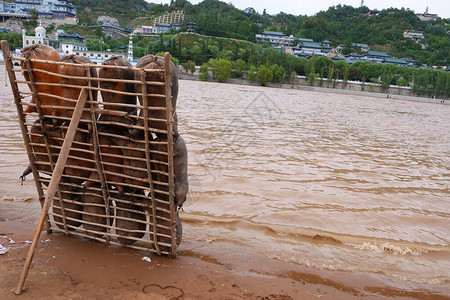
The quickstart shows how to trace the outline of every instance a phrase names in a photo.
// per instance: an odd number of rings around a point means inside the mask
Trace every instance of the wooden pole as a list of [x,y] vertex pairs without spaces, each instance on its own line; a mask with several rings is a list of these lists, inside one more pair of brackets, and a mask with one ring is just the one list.
[[155,197],[153,181],[152,177],[151,158],[149,139],[148,116],[148,93],[146,81],[146,74],[144,70],[141,70],[140,74],[141,76],[141,86],[143,111],[144,123],[145,150],[146,162],[147,174],[150,190],[150,195],[152,208],[153,238],[154,246],[158,254],[161,255],[161,251],[158,243],[157,234],[156,204]]
[[55,193],[57,189],[64,169],[71,146],[86,102],[88,92],[83,88],[78,99],[64,142],[57,161],[49,184],[39,220],[33,239],[32,243],[28,252],[24,266],[17,286],[15,292],[16,296],[22,293],[24,285],[37,245],[44,223]]
[[176,230],[174,196],[174,177],[173,154],[173,122],[172,99],[171,91],[170,70],[170,53],[166,52],[164,55],[165,64],[164,68],[165,76],[164,75],[165,83],[166,111],[167,129],[167,135],[168,163],[168,170],[169,198],[170,216],[171,224],[170,222],[171,232],[171,244],[170,257],[175,259],[176,255],[175,249],[176,247]]

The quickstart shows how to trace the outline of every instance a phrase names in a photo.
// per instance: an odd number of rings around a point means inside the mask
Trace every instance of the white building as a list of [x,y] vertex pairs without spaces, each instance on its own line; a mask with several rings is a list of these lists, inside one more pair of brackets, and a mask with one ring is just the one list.
[[86,51],[89,49],[84,44],[72,42],[61,42],[60,45],[60,52],[61,52],[65,55],[75,54],[77,52]]
[[46,37],[46,29],[40,25],[41,26],[36,27],[35,30],[35,36],[26,36],[26,32],[25,29],[22,29],[23,47],[30,46],[36,44],[44,44],[49,45],[48,40]]

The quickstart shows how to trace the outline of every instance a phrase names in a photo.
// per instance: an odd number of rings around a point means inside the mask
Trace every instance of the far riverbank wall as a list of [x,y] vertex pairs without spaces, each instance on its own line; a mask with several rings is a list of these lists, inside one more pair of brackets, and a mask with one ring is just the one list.
[[[326,80],[321,81],[317,80],[312,87],[308,84],[304,76],[299,76],[297,84],[290,84],[268,83],[266,87],[293,89],[339,93],[373,96],[384,98],[390,98],[433,103],[450,104],[449,98],[436,98],[428,97],[425,95],[419,96],[413,95],[411,87],[405,87],[391,86],[388,90],[383,91],[380,85],[369,83],[362,84],[359,82],[355,82],[349,81],[345,86],[341,80],[331,83]],[[228,79],[225,83],[247,85],[260,86],[259,82],[253,81],[253,82],[243,79]],[[183,72],[179,72],[179,79],[192,80],[199,80],[199,76],[187,74]],[[218,82],[214,79],[210,79],[210,82]]]

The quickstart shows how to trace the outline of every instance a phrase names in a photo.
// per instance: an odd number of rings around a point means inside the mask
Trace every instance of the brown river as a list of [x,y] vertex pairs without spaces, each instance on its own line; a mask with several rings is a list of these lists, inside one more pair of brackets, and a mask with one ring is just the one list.
[[[256,256],[304,267],[326,271],[360,272],[400,289],[424,289],[450,296],[450,105],[331,93],[187,81],[181,80],[178,103],[179,127],[189,151],[190,192],[182,214],[184,235],[180,251],[187,254],[205,255],[216,261],[236,264],[243,273],[258,269],[250,258]],[[36,189],[30,175],[22,187],[18,178],[27,164],[26,156],[9,85],[5,86],[5,78],[1,76],[0,119],[0,221],[11,220],[35,222],[39,214]]]

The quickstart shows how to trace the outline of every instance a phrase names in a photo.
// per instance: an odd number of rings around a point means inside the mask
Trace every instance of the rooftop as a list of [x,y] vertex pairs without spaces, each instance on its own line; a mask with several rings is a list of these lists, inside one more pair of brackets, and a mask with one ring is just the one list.
[[390,55],[385,52],[379,51],[368,51],[368,55],[373,56],[387,57],[390,57]]
[[263,34],[272,35],[285,36],[285,34],[281,32],[268,31],[264,31]]

